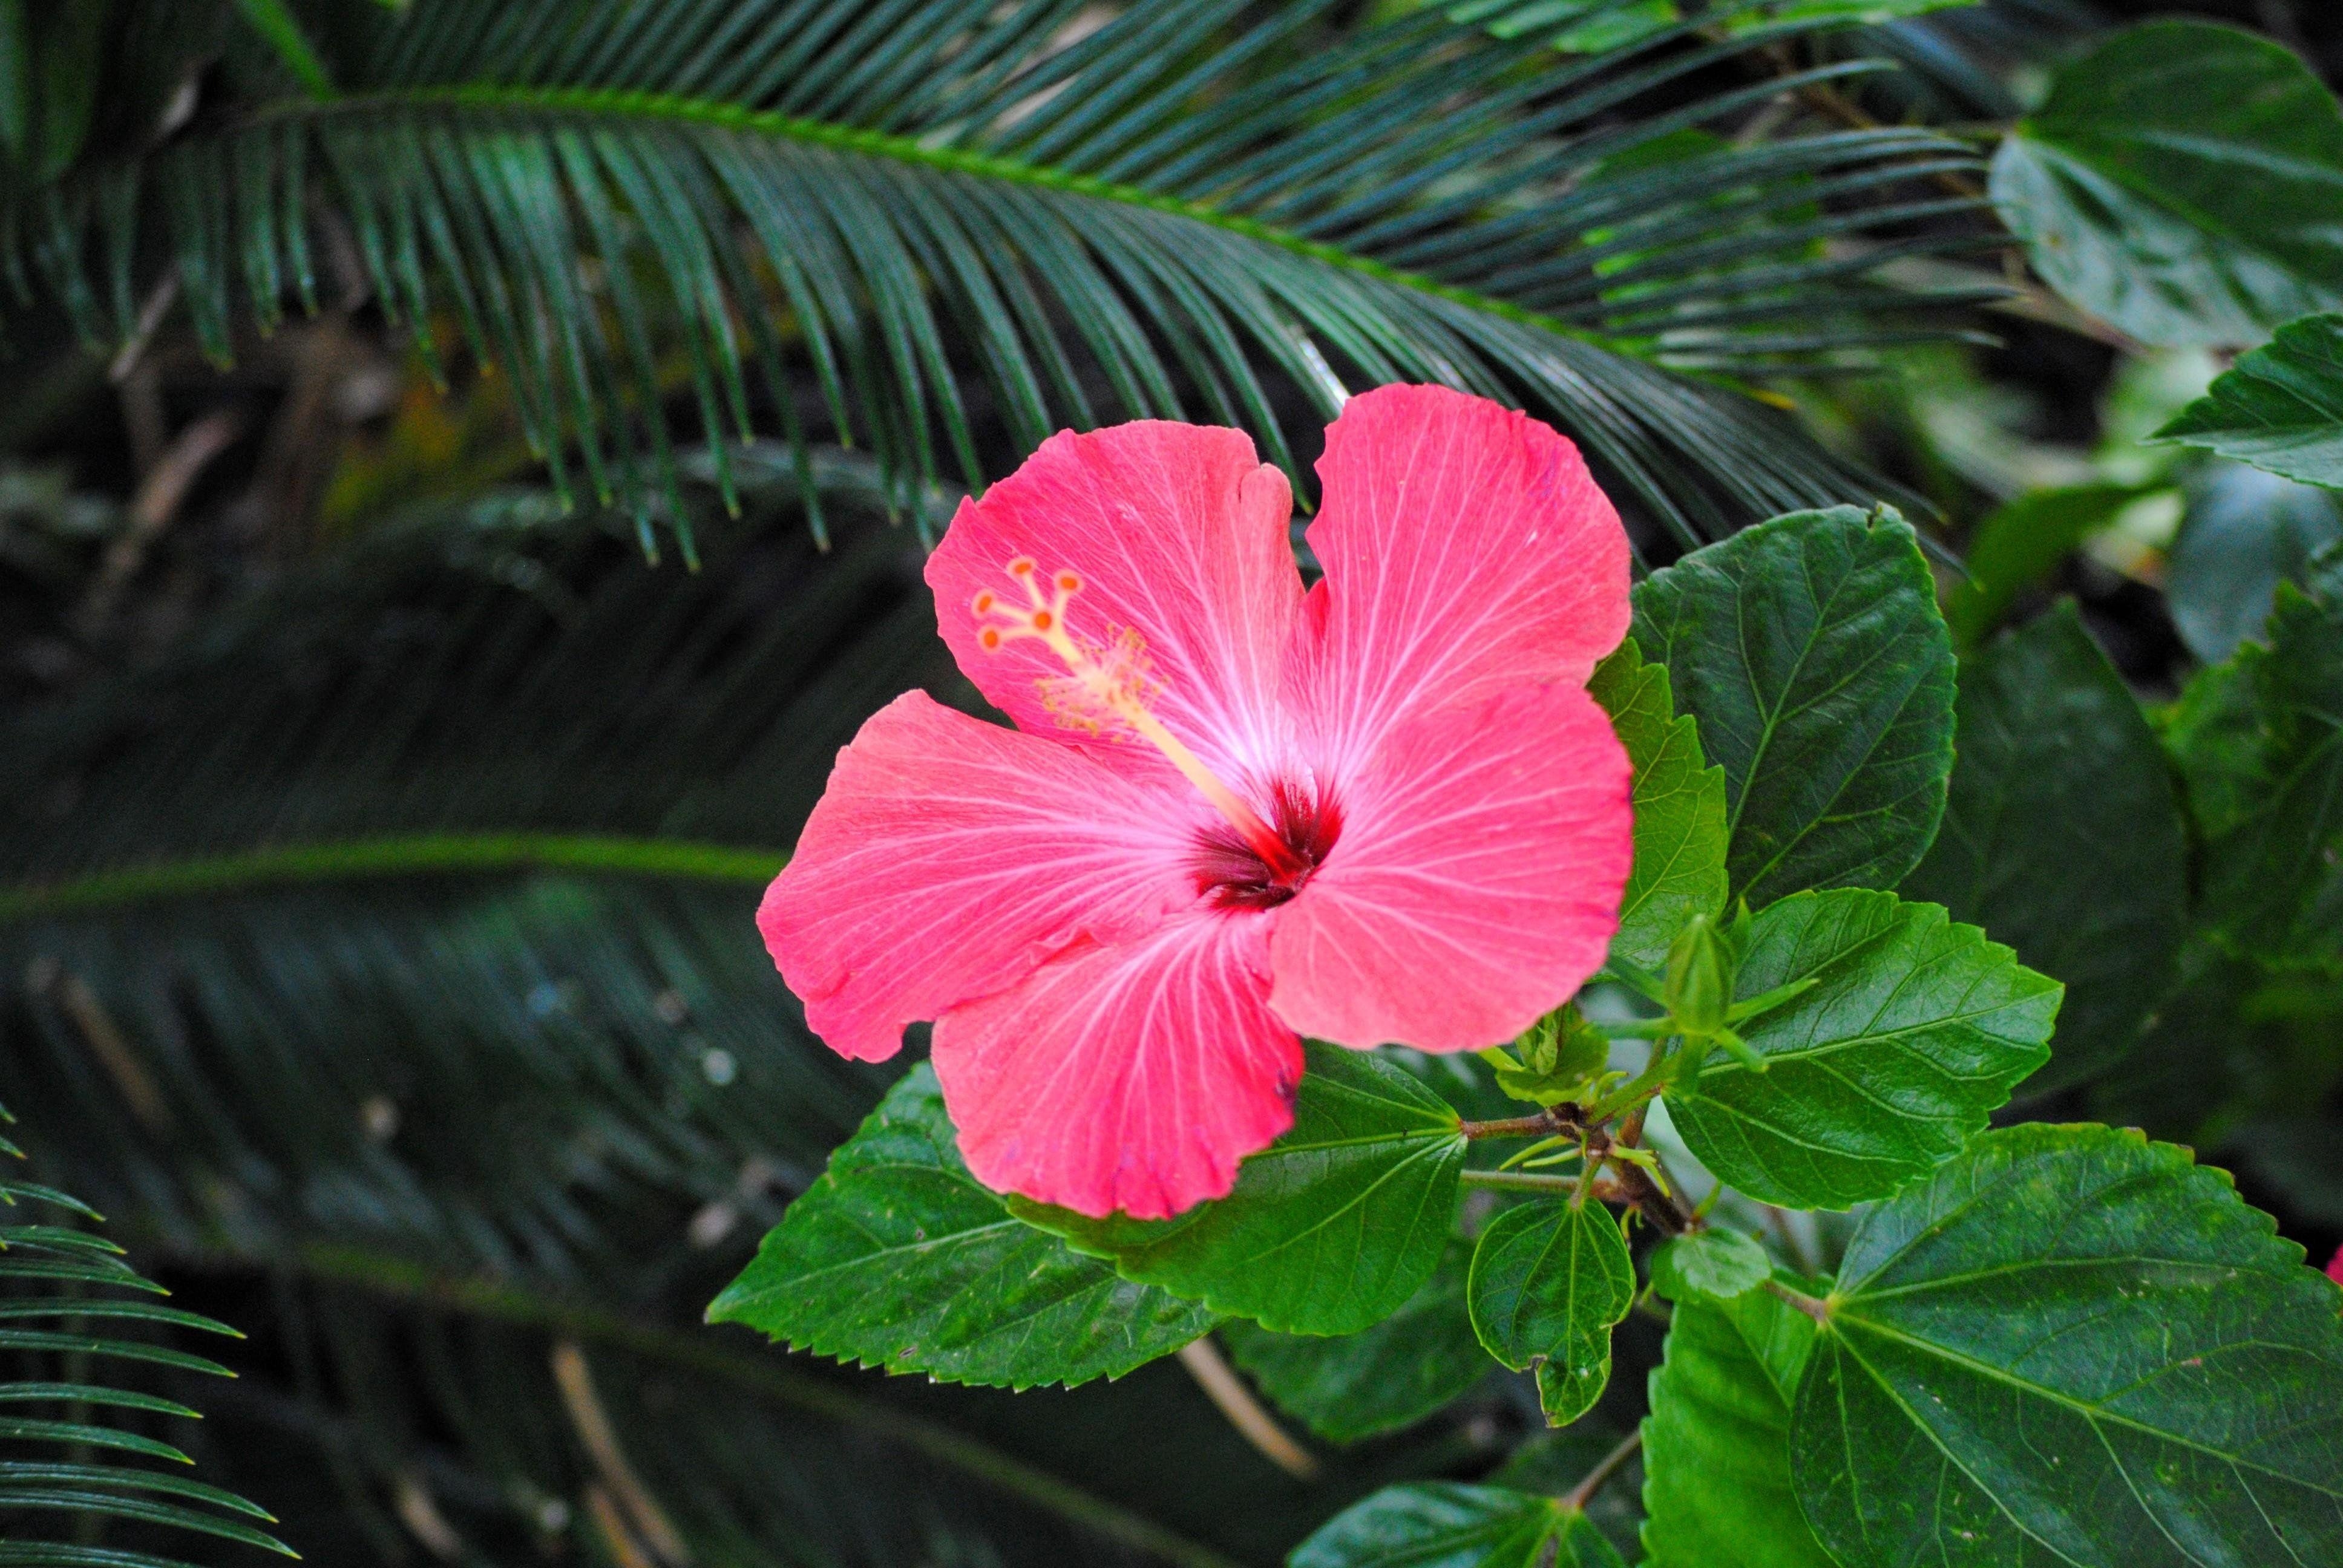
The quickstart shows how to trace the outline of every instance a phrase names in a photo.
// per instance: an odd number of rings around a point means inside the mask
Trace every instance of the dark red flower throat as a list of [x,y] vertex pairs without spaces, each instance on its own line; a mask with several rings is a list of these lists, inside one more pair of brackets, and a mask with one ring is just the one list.
[[1231,825],[1216,822],[1200,832],[1190,863],[1201,895],[1215,909],[1276,909],[1295,896],[1332,850],[1341,834],[1342,814],[1338,804],[1327,796],[1281,781],[1272,789],[1268,823],[1286,851],[1288,864],[1273,866]]

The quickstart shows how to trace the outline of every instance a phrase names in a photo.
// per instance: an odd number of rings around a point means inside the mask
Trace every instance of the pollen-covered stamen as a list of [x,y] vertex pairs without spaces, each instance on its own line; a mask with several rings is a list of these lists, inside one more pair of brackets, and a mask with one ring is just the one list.
[[971,602],[981,648],[995,652],[1008,642],[1029,638],[1041,641],[1066,666],[1066,676],[1045,678],[1040,684],[1044,704],[1061,723],[1095,734],[1129,732],[1154,746],[1199,789],[1275,875],[1299,875],[1306,864],[1243,799],[1210,771],[1199,758],[1156,718],[1149,706],[1161,689],[1151,675],[1143,640],[1131,628],[1111,628],[1104,640],[1074,638],[1067,627],[1067,608],[1082,588],[1081,578],[1070,569],[1043,573],[1032,558],[1020,556],[1007,563],[1007,572],[1025,588],[1029,606],[1011,605],[991,590],[980,590]]

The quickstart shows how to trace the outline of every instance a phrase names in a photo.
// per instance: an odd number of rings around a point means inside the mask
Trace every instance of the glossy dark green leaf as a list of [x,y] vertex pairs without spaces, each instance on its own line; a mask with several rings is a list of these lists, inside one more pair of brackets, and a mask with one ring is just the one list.
[[1764,1247],[1747,1234],[1724,1227],[1713,1226],[1668,1240],[1653,1252],[1648,1266],[1653,1287],[1662,1296],[1678,1302],[1693,1297],[1713,1300],[1731,1300],[1758,1288],[1774,1271]]
[[1892,515],[1839,508],[1778,517],[1655,573],[1635,590],[1635,637],[1645,654],[1666,665],[1678,708],[1697,718],[1700,746],[1725,771],[1732,891],[1758,905],[1810,887],[1892,886],[1918,860],[1936,829],[1952,759],[1955,662],[1931,578],[1910,527]]
[[2176,628],[2191,653],[2209,664],[2227,659],[2244,641],[2261,639],[2279,581],[2303,582],[2312,558],[2343,538],[2343,495],[2242,465],[2215,464],[2189,487],[2187,511],[2167,560],[2166,596]]
[[1281,1332],[1355,1333],[1399,1310],[1433,1274],[1451,1231],[1465,1145],[1454,1110],[1405,1071],[1370,1054],[1312,1042],[1292,1130],[1269,1149],[1245,1161],[1231,1195],[1166,1221],[1091,1218],[1012,1198],[1011,1211],[1067,1238],[1079,1250],[1111,1260],[1124,1278],[1155,1285]]
[[1671,1319],[1663,1363],[1650,1377],[1651,1412],[1644,1422],[1644,1545],[1652,1568],[1833,1568],[1833,1561],[1814,1538],[1800,1510],[1790,1468],[1791,1402],[1816,1334],[1813,1319],[1761,1290],[1728,1302],[1679,1302]]
[[1665,1096],[1676,1130],[1697,1158],[1723,1181],[1754,1198],[1791,1207],[1838,1209],[1884,1194],[1955,1154],[2025,1077],[2045,1061],[2061,990],[1975,927],[1950,922],[1943,909],[1865,890],[1801,895],[1759,910],[1750,924],[1735,995],[1745,999],[1811,977],[1815,986],[1740,1028],[1744,1040],[1769,1063],[1761,1074],[1724,1055],[1713,1056],[1694,1089]]
[[1952,1568],[2018,1568],[2050,1563],[2123,1564],[2125,1568],[2254,1568],[2343,1562],[2343,1295],[2238,1197],[2225,1173],[2194,1165],[2187,1150],[2104,1127],[2026,1124],[1986,1134],[1956,1161],[1868,1212],[1851,1241],[1793,1409],[1793,1471],[1808,1521],[1846,1568],[1926,1562]]
[[2307,317],[2278,327],[2274,341],[2242,357],[2211,385],[2207,394],[2157,432],[2157,437],[2201,447],[2301,483],[2343,489],[2343,313]]
[[1288,1559],[1289,1568],[1624,1568],[1618,1553],[1580,1511],[1548,1498],[1496,1487],[1435,1482],[1385,1488],[1342,1513],[1305,1541]]
[[2343,117],[2333,95],[2294,53],[2263,36],[2212,24],[2170,21],[2132,26],[2057,71],[2045,104],[2006,138],[1992,165],[1991,196],[2043,277],[2072,302],[2143,342],[2171,345],[2257,343],[2290,318],[2343,306]]
[[1639,1537],[1644,1515],[1641,1497],[1644,1473],[1641,1446],[1622,1460],[1614,1452],[1627,1433],[1594,1412],[1565,1428],[1534,1432],[1498,1470],[1486,1478],[1487,1484],[1560,1497],[1581,1486],[1609,1461],[1609,1477],[1585,1500],[1586,1517],[1629,1562],[1640,1556]]
[[1431,1279],[1393,1314],[1368,1329],[1344,1336],[1280,1334],[1241,1320],[1230,1320],[1220,1332],[1228,1352],[1278,1407],[1331,1442],[1351,1442],[1407,1426],[1437,1412],[1479,1382],[1492,1366],[1472,1326],[1464,1298],[1471,1250],[1465,1242],[1451,1241]]
[[1604,707],[1633,764],[1634,864],[1623,900],[1613,949],[1647,969],[1660,968],[1676,932],[1695,914],[1719,915],[1726,900],[1726,810],[1724,770],[1705,763],[1694,719],[1675,714],[1665,667],[1645,663],[1632,638],[1595,668],[1587,689]]
[[2269,646],[2244,646],[2230,666],[2201,674],[2182,707],[2192,717],[2217,720],[2184,729],[2184,762],[2193,788],[2221,795],[2217,808],[2197,807],[2210,839],[2205,850],[2204,911],[2217,935],[2244,955],[2276,964],[2331,969],[2343,964],[2343,557],[2332,549],[2312,567],[2313,594],[2282,583],[2269,624]]
[[932,1069],[923,1063],[904,1078],[767,1237],[755,1259],[709,1310],[709,1321],[743,1323],[798,1348],[899,1372],[922,1371],[942,1381],[1024,1387],[1116,1376],[1184,1345],[1211,1328],[1213,1314],[1198,1303],[1119,1277],[1111,1267],[1011,1216],[1000,1198],[975,1181],[961,1161]]
[[2066,603],[1972,656],[1960,668],[1958,753],[1944,821],[1935,844],[1901,889],[1906,897],[1946,905],[1955,920],[1978,926],[2015,949],[2021,962],[2066,984],[2050,1063],[2028,1091],[2080,1081],[2122,1058],[2166,989],[2185,929],[2188,891],[2187,835],[2167,764],[2137,702]]
[[1471,1266],[1468,1297],[1473,1325],[1489,1353],[1511,1369],[1537,1371],[1541,1402],[1551,1425],[1563,1426],[1590,1409],[1608,1382],[1612,1330],[1634,1304],[1634,1271],[1619,1222],[1602,1204],[1533,1201],[1505,1210],[1488,1224],[1478,1239]]

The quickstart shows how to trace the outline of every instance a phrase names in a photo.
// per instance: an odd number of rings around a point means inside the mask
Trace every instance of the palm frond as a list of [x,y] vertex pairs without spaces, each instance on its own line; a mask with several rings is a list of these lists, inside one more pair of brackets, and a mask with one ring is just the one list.
[[[909,684],[970,701],[935,637],[914,542],[880,519],[874,467],[829,454],[810,464],[838,516],[826,558],[799,527],[787,454],[758,450],[743,522],[702,518],[710,570],[649,567],[612,517],[564,517],[544,494],[493,499],[458,518],[423,517],[273,588],[153,668],[9,725],[0,753],[0,1093],[45,1108],[42,1156],[121,1214],[189,1290],[250,1293],[260,1362],[207,1422],[207,1473],[291,1476],[270,1493],[297,1546],[329,1560],[396,1560],[409,1542],[520,1565],[553,1549],[677,1566],[627,1493],[637,1485],[697,1563],[1190,1563],[1264,1560],[1360,1491],[1424,1461],[1439,1435],[1358,1461],[1307,1497],[1242,1442],[1172,1365],[1118,1383],[1012,1401],[795,1361],[699,1319],[707,1302],[880,1094],[892,1070],[845,1063],[812,1040],[754,933],[755,901],[859,719]],[[618,1434],[619,1462],[598,1452],[590,1407]],[[1131,1429],[1151,1432],[1145,1453],[1109,1455]]]
[[[451,307],[472,352],[505,369],[556,480],[635,505],[676,481],[665,402],[678,390],[710,437],[750,429],[762,402],[794,443],[815,423],[874,448],[902,494],[950,469],[980,485],[995,442],[1022,451],[1053,427],[1128,417],[1198,417],[1249,426],[1292,467],[1286,428],[1329,412],[1353,382],[1440,380],[1523,404],[1568,427],[1640,503],[1689,542],[1751,518],[1875,489],[1739,387],[1766,372],[1840,364],[1888,331],[1940,330],[1948,304],[1867,283],[1857,238],[1958,244],[1964,199],[1924,184],[1971,162],[1963,146],[1924,129],[1765,131],[1767,106],[1800,88],[1881,68],[1858,59],[1778,74],[1770,63],[1823,23],[1763,20],[1762,0],[1720,0],[1692,19],[1589,59],[1557,55],[1515,7],[1428,10],[1353,26],[1327,1],[1140,0],[1101,25],[1078,0],[755,0],[717,7],[694,0],[419,0],[338,25],[286,63],[239,31],[226,99],[161,144],[64,185],[16,182],[15,263],[34,291],[64,300],[96,343],[130,337],[153,276],[169,276],[208,347],[226,356],[241,311],[267,329],[292,305],[316,309],[336,236],[345,236],[376,298],[429,340],[434,312]],[[1692,126],[1755,137],[1674,140]]]
[[[218,1362],[133,1333],[147,1327],[242,1337],[226,1324],[157,1302],[162,1291],[123,1261],[122,1249],[85,1227],[99,1218],[86,1204],[50,1187],[0,1180],[0,1200],[12,1212],[0,1227],[0,1352],[18,1362],[19,1377],[0,1381],[0,1439],[10,1450],[0,1461],[1,1562],[64,1568],[182,1568],[144,1548],[147,1538],[209,1537],[291,1555],[290,1549],[257,1525],[277,1523],[266,1510],[222,1488],[136,1462],[186,1462],[186,1452],[124,1421],[196,1418],[197,1412],[174,1401],[118,1385],[125,1369],[162,1367],[197,1374],[231,1375]],[[28,1209],[50,1211],[69,1223],[15,1222]],[[139,1543],[123,1540],[123,1526],[141,1532]],[[17,1155],[15,1146],[0,1140],[0,1152]]]

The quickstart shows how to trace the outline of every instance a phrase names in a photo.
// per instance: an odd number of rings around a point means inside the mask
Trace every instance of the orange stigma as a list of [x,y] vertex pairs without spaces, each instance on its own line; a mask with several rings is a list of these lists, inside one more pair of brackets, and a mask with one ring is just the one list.
[[1291,877],[1305,869],[1305,862],[1244,799],[1216,776],[1150,709],[1158,690],[1141,637],[1130,628],[1110,628],[1104,640],[1077,639],[1067,629],[1067,607],[1084,584],[1071,569],[1041,574],[1032,558],[1021,556],[1007,562],[1006,570],[1024,589],[1028,606],[1010,605],[990,588],[978,592],[970,601],[981,648],[995,652],[1010,641],[1030,638],[1041,641],[1062,662],[1068,673],[1038,682],[1045,707],[1061,724],[1096,735],[1131,733],[1156,748],[1218,810],[1275,876]]

